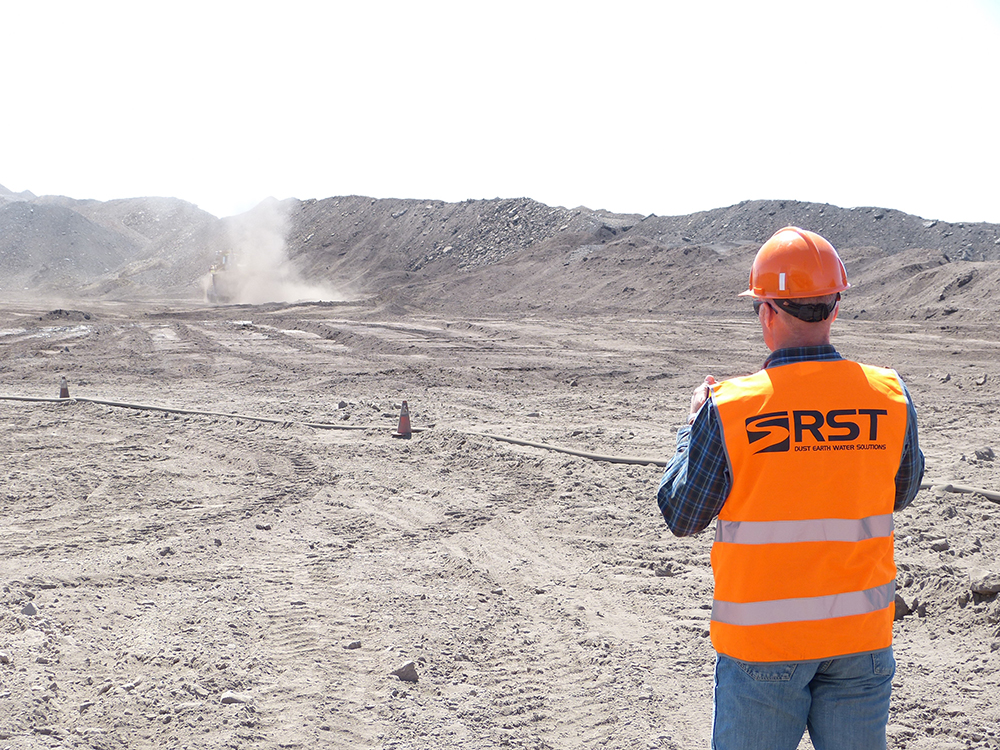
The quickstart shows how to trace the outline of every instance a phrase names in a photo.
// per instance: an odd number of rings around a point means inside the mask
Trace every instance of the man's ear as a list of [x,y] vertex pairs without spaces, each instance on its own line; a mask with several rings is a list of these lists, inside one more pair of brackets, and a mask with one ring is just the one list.
[[773,321],[774,317],[777,315],[776,310],[768,301],[764,303],[761,318],[762,325],[770,325]]

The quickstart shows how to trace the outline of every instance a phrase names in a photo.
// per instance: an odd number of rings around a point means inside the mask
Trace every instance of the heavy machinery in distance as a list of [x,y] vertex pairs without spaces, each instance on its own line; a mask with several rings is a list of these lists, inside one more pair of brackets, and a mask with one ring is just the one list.
[[209,303],[216,304],[224,304],[238,301],[240,290],[244,281],[242,272],[236,261],[232,250],[226,250],[219,253],[210,269],[210,276],[206,290],[206,298]]

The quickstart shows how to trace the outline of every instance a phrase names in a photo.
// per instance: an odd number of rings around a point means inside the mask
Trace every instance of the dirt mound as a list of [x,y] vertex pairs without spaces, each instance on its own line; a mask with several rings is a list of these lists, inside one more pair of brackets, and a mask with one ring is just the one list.
[[[551,207],[526,198],[467,201],[459,203],[350,196],[306,201],[270,199],[252,212],[221,220],[176,199],[145,198],[103,202],[54,197],[28,198],[7,193],[0,198],[0,287],[11,292],[39,292],[71,298],[145,299],[158,298],[204,299],[205,279],[213,261],[229,250],[242,264],[261,246],[246,227],[258,226],[261,212],[280,212],[279,256],[266,264],[268,277],[294,279],[303,299],[366,298],[383,312],[445,312],[455,317],[554,313],[571,315],[740,314],[747,307],[734,293],[743,288],[754,251],[776,230],[787,225],[805,226],[827,236],[842,252],[852,283],[845,314],[888,320],[951,317],[972,322],[989,316],[988,292],[1000,272],[1000,225],[949,224],[879,208],[846,208],[793,201],[753,201],[684,216],[667,217],[618,214],[584,208]],[[267,287],[252,301],[265,301]]]
[[[967,263],[975,263],[977,277],[993,276],[1000,253],[1000,228],[993,224],[950,225],[883,209],[850,209],[790,201],[749,201],[727,208],[679,217],[620,215],[586,209],[552,208],[527,199],[465,202],[457,204],[350,197],[303,203],[290,217],[289,254],[308,276],[340,280],[348,289],[406,310],[447,311],[451,314],[479,316],[548,313],[608,315],[691,312],[736,314],[745,307],[733,292],[744,288],[753,253],[777,229],[788,224],[807,226],[829,237],[841,250],[866,316],[890,319],[959,314],[968,320],[981,315],[970,287],[956,285]],[[899,253],[915,253],[961,270],[928,275],[920,263],[906,262],[897,270]],[[911,295],[914,282],[930,290],[924,295]]]
[[39,319],[50,321],[54,320],[78,322],[91,320],[91,313],[77,310],[71,310],[57,309],[48,312]]
[[14,201],[21,200],[32,200],[38,197],[29,191],[23,191],[19,193],[15,193],[4,186],[0,184],[0,200],[10,200]]
[[50,288],[71,286],[78,278],[90,278],[122,265],[137,249],[136,244],[120,233],[96,225],[77,212],[61,206],[49,206],[21,200],[0,203],[0,275],[6,288]]
[[24,297],[39,295],[73,298],[129,296],[147,298],[170,294],[195,297],[195,279],[206,271],[223,235],[218,219],[188,203],[173,198],[142,198],[104,202],[76,200],[59,196],[29,197],[0,195],[0,289]]

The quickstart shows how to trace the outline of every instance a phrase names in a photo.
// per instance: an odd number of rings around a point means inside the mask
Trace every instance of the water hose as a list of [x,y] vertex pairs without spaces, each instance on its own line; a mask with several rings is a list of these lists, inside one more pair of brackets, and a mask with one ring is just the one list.
[[[345,425],[333,423],[311,422],[301,422],[294,420],[211,411],[177,408],[90,398],[54,398],[11,396],[0,395],[0,400],[62,404],[79,402],[96,404],[137,410],[232,419],[283,425],[296,425],[329,430],[377,430],[385,429],[385,425]],[[464,434],[525,446],[533,447],[580,457],[589,460],[623,464],[666,466],[667,460],[643,457],[623,457],[591,453],[534,442],[485,433],[470,432]],[[412,432],[422,432],[429,428],[411,428]]]
[[980,495],[993,502],[1000,504],[1000,493],[989,491],[984,489],[946,483],[941,483],[927,482],[920,485],[920,489],[931,489],[935,491],[940,491],[959,494],[975,494]]
[[471,432],[466,434],[519,445],[539,448],[571,455],[594,461],[623,464],[666,466],[667,461],[661,459],[638,457],[625,457],[597,454],[553,446],[547,444],[484,433]]
[[[337,430],[384,430],[385,425],[347,425],[317,422],[300,422],[293,420],[210,411],[175,408],[89,398],[49,398],[0,395],[0,400],[45,403],[61,403],[80,402],[104,405],[119,408],[187,415],[204,416],[282,425],[300,425],[316,429]],[[599,462],[635,465],[666,467],[667,460],[648,457],[629,457],[598,454],[487,433],[468,431],[468,435],[561,453]],[[928,481],[921,484],[919,488],[958,494],[976,494],[1000,505],[1000,493],[978,488],[943,482]],[[422,432],[429,428],[411,428],[412,432]]]
[[[169,407],[77,397],[67,398],[51,398],[8,396],[0,396],[0,400],[53,403],[73,403],[77,402],[97,404],[120,408],[125,408],[143,411],[154,411],[175,414],[205,416],[282,425],[296,424],[317,429],[336,430],[366,430],[383,429],[384,425],[345,425],[333,423],[301,422],[294,420],[220,412]],[[426,428],[416,428],[413,432],[422,432]]]

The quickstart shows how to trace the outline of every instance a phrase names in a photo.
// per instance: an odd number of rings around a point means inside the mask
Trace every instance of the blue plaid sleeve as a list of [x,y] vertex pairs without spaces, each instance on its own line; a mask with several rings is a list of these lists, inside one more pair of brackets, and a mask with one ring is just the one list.
[[907,401],[908,408],[907,425],[901,462],[895,478],[895,486],[896,490],[894,510],[899,511],[907,507],[913,500],[920,488],[925,466],[924,457],[919,447],[916,411],[906,385],[901,382]]
[[657,495],[659,508],[672,532],[677,536],[689,536],[704,530],[719,513],[730,491],[731,479],[718,415],[713,403],[710,399],[704,404],[691,426],[683,426],[678,430],[676,452],[666,467]]

